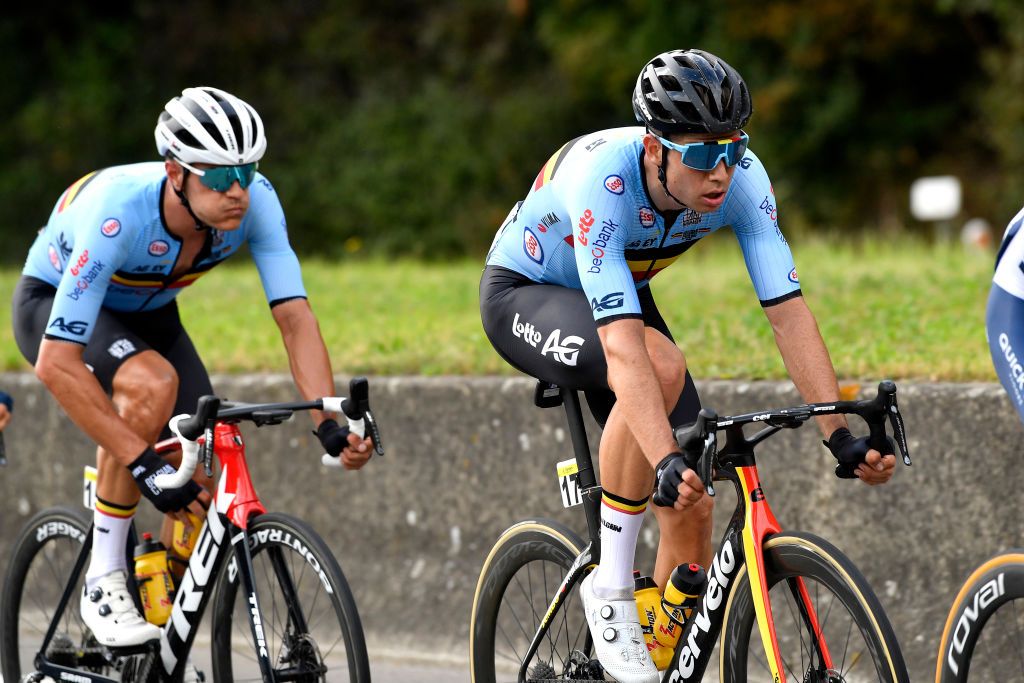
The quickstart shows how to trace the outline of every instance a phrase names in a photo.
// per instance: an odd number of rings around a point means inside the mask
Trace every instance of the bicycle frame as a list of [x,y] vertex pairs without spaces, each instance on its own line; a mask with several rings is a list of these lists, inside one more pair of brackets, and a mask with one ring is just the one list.
[[[177,589],[170,618],[162,629],[159,645],[159,658],[165,680],[180,681],[200,622],[211,597],[213,585],[229,555],[226,539],[230,540],[234,561],[228,570],[240,573],[247,598],[249,619],[263,680],[274,681],[273,667],[265,644],[262,615],[254,586],[254,574],[247,530],[253,517],[266,512],[258,497],[247,467],[244,443],[238,425],[218,422],[214,431],[214,451],[222,467],[213,504],[204,522],[186,570]],[[114,680],[97,674],[67,667],[45,660],[45,655],[84,568],[91,548],[92,532],[91,527],[35,661],[36,670],[53,679],[63,681],[108,683]],[[272,555],[272,561],[289,605],[296,604],[290,577],[278,558]],[[178,439],[168,439],[157,444],[155,450],[162,455],[179,449]],[[152,644],[133,648],[117,649],[125,654],[144,653],[151,650]],[[294,612],[289,615],[305,628],[301,615]]]
[[[685,622],[671,661],[662,678],[663,683],[701,680],[722,627],[726,605],[742,568],[747,572],[759,633],[773,683],[785,683],[786,677],[776,635],[765,573],[763,546],[769,536],[783,531],[767,502],[757,470],[753,447],[781,429],[798,427],[815,414],[854,413],[866,417],[873,439],[885,439],[884,419],[890,420],[906,465],[910,464],[903,426],[895,400],[895,385],[887,381],[879,385],[879,397],[871,401],[804,405],[796,408],[741,415],[719,421],[712,411],[706,419],[714,421],[710,434],[705,431],[705,410],[688,432],[702,441],[705,454],[702,479],[713,496],[712,479],[732,481],[737,493],[737,505],[708,571],[708,582],[698,605]],[[526,681],[529,664],[537,652],[551,622],[569,592],[600,559],[600,513],[601,487],[597,484],[577,392],[560,387],[559,394],[564,405],[577,465],[590,542],[575,560],[548,607],[521,665],[518,682]],[[786,579],[821,665],[832,670],[833,662],[803,578]],[[534,403],[543,408],[559,404],[551,400],[541,382]],[[743,424],[763,423],[766,428],[748,439],[743,433]],[[727,443],[716,451],[714,430],[724,428]],[[712,478],[712,454],[718,469]]]

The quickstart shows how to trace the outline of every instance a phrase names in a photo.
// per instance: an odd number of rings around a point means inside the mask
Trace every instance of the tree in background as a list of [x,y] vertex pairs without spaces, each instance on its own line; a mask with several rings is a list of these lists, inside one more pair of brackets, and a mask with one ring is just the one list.
[[0,227],[0,246],[9,259],[19,260],[63,188],[95,167],[156,158],[151,132],[162,103],[188,85],[213,85],[236,92],[259,108],[271,142],[264,164],[288,212],[293,243],[302,251],[333,256],[360,249],[433,258],[483,252],[503,215],[526,191],[540,164],[564,141],[592,129],[633,124],[629,98],[636,72],[653,54],[675,47],[702,47],[723,56],[742,72],[753,89],[752,145],[771,171],[789,233],[806,228],[891,229],[906,222],[907,185],[920,174],[954,173],[969,181],[965,192],[970,211],[1001,225],[1020,204],[1024,156],[1024,7],[1016,0],[729,0],[587,2],[523,0],[419,3],[395,0],[217,4],[187,0],[171,5],[149,1],[113,6],[43,2],[20,7],[0,22],[3,127],[0,132],[0,201],[6,209]]

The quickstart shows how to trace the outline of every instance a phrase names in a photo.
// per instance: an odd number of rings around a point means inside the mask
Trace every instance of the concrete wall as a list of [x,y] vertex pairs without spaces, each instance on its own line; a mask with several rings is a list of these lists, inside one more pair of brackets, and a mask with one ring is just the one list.
[[[533,408],[531,380],[484,378],[374,378],[370,391],[389,454],[356,473],[323,469],[319,463],[319,449],[304,415],[281,427],[245,430],[254,479],[267,508],[290,512],[311,522],[332,545],[352,586],[374,653],[401,652],[466,661],[471,596],[481,563],[494,539],[512,522],[528,516],[552,516],[585,533],[581,511],[562,511],[554,465],[571,454],[562,411]],[[915,464],[909,469],[900,465],[892,483],[879,489],[836,479],[815,426],[781,434],[764,445],[759,462],[763,487],[782,526],[821,534],[845,551],[869,578],[893,622],[915,680],[931,677],[941,625],[957,588],[970,569],[1001,548],[1024,544],[1024,469],[1018,466],[1024,432],[1001,389],[995,385],[936,385],[904,383],[898,389]],[[93,450],[31,375],[0,375],[0,385],[18,399],[15,420],[5,434],[10,465],[0,471],[0,559],[27,516],[56,503],[80,505],[81,467],[93,461]],[[705,404],[728,414],[796,404],[800,400],[786,383],[707,382],[699,385]],[[288,377],[215,377],[216,389],[227,397],[251,402],[294,399]],[[641,535],[639,567],[651,568],[657,536],[651,519]],[[734,504],[733,493],[723,486],[718,511],[723,524]]]

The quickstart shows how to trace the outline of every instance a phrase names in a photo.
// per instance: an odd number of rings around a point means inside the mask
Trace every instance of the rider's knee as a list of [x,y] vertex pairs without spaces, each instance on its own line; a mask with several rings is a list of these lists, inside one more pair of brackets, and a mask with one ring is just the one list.
[[176,399],[179,381],[173,366],[162,358],[157,357],[134,363],[127,363],[119,369],[113,380],[114,399],[123,417],[130,421],[133,417],[145,420],[151,416],[164,422],[172,411]]
[[680,349],[670,342],[666,344],[658,344],[653,348],[649,348],[649,353],[653,369],[662,389],[666,399],[676,399],[682,390],[685,383],[686,364],[685,357]]

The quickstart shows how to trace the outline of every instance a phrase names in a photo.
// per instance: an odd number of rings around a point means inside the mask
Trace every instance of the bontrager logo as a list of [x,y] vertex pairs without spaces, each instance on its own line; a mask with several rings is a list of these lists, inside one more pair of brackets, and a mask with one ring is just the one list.
[[710,632],[711,622],[711,615],[721,607],[726,595],[725,591],[731,579],[731,574],[737,567],[736,556],[731,542],[728,537],[723,544],[721,551],[714,559],[708,577],[707,587],[703,595],[701,609],[697,615],[678,660],[677,670],[673,671],[669,679],[669,683],[688,679],[694,672],[696,661],[702,652],[697,642],[698,634]]
[[950,645],[947,654],[947,664],[954,675],[958,675],[960,663],[956,660],[963,654],[965,645],[971,634],[972,629],[978,618],[981,611],[1005,594],[1005,574],[1001,572],[998,576],[985,583],[973,596],[972,604],[966,608],[957,623],[950,638]]

